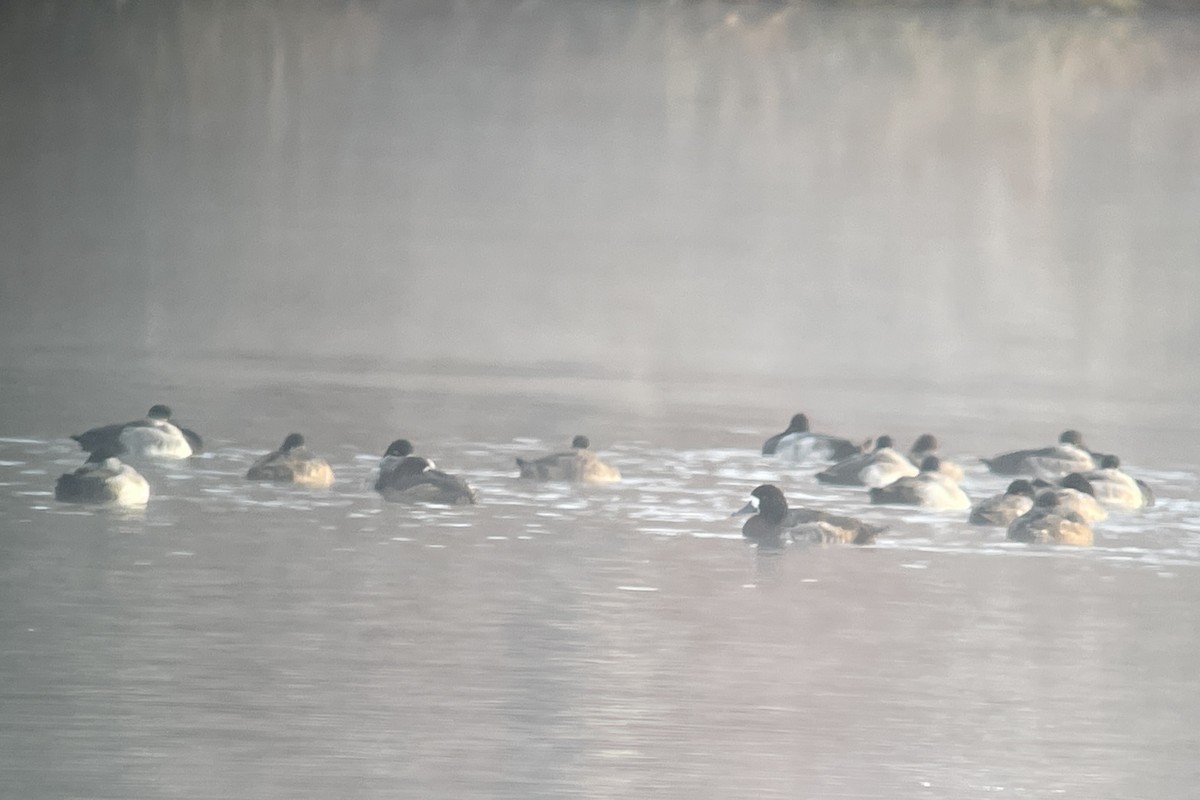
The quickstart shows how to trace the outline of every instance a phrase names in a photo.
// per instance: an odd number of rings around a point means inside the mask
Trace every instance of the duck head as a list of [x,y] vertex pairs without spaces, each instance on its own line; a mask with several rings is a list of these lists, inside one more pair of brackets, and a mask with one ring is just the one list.
[[939,449],[939,443],[936,437],[932,434],[925,433],[919,436],[911,448],[912,452],[916,453],[929,452]]
[[1072,473],[1063,478],[1060,484],[1062,487],[1076,490],[1088,495],[1094,496],[1094,490],[1092,484],[1081,473]]
[[305,443],[304,437],[298,433],[290,433],[285,439],[280,447],[280,451],[286,453],[298,448],[303,447]]
[[147,418],[154,420],[159,420],[166,421],[170,419],[172,415],[172,411],[168,406],[161,404],[156,404],[151,407],[147,413]]
[[802,433],[809,432],[810,426],[807,416],[803,413],[798,413],[792,417],[786,433]]
[[1059,443],[1072,445],[1076,447],[1083,448],[1084,444],[1082,435],[1079,431],[1072,429],[1061,432],[1059,439]]
[[733,516],[756,513],[766,521],[772,523],[781,523],[786,515],[788,508],[787,502],[782,492],[778,487],[768,484],[764,484],[755,488],[751,493],[751,499],[743,508],[736,512]]
[[1004,493],[1010,496],[1024,496],[1033,499],[1037,496],[1033,485],[1027,479],[1018,479],[1011,482]]
[[411,455],[413,451],[413,445],[406,439],[397,439],[390,444],[385,452],[384,456],[390,456],[405,457]]

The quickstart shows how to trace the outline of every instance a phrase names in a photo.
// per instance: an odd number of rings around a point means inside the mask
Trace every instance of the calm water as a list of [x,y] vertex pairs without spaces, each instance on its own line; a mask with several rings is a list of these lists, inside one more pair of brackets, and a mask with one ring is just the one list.
[[[1200,284],[1200,17],[698,4],[525,4],[5,4],[0,19],[0,465],[0,794],[23,798],[434,797],[1191,798],[1199,781],[1200,631],[1200,328],[1194,307]],[[976,499],[1003,489],[973,458],[1046,441],[1074,426],[1156,488],[1158,506],[1111,516],[1089,550],[1018,548],[952,514],[867,507],[861,492],[817,486],[809,470],[759,458],[758,446],[801,409],[822,429],[853,436],[939,434]],[[92,511],[53,503],[53,479],[82,461],[68,434],[141,414],[166,401],[211,444],[199,459],[145,468],[154,495],[144,512]],[[761,481],[778,482],[792,499],[889,524],[878,546],[755,552],[728,516]],[[384,505],[369,487],[380,452],[399,435],[480,489],[476,508]],[[627,476],[617,487],[530,486],[514,479],[513,457],[563,444],[582,432]],[[339,475],[328,492],[246,484],[245,467],[292,430],[301,430]]]

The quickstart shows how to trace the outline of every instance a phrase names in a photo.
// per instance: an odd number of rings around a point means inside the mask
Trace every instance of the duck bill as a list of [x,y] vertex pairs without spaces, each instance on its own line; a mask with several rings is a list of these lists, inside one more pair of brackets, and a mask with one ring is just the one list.
[[757,508],[752,500],[739,510],[730,515],[734,517],[744,515],[757,513]]

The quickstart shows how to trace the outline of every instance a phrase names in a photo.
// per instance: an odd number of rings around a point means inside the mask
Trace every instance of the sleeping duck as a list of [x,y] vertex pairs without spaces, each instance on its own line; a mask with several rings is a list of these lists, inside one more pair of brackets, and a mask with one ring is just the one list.
[[1061,434],[1057,445],[1039,449],[1015,451],[982,460],[993,473],[1004,475],[1031,475],[1049,481],[1057,480],[1073,472],[1086,472],[1096,467],[1096,461],[1092,453],[1085,448],[1082,435],[1077,430],[1067,430]]
[[1146,484],[1133,478],[1121,470],[1119,457],[1113,455],[1105,455],[1101,459],[1099,468],[1082,475],[1091,486],[1097,501],[1106,506],[1133,509],[1154,505],[1154,495]]
[[248,480],[288,483],[316,487],[327,487],[333,483],[334,477],[332,469],[326,461],[310,453],[306,447],[304,437],[298,433],[291,433],[285,439],[279,449],[271,452],[257,460],[245,474]]
[[461,478],[439,470],[430,459],[412,455],[413,448],[407,440],[400,439],[395,441],[388,447],[380,464],[380,472],[374,487],[386,500],[394,502],[418,502],[453,505],[458,504],[475,504],[476,492]]
[[120,461],[115,451],[110,448],[100,447],[92,452],[86,462],[73,472],[61,475],[55,484],[55,499],[60,502],[128,506],[146,505],[149,498],[149,487],[146,479],[132,467]]
[[1061,480],[1057,486],[1038,479],[1032,482],[1037,494],[1035,501],[1046,495],[1052,496],[1057,507],[1064,512],[1072,512],[1089,524],[1105,520],[1109,514],[1095,496],[1095,491],[1090,481],[1081,474],[1072,473]]
[[1037,492],[1027,479],[1018,479],[1011,482],[1003,494],[994,496],[981,501],[974,506],[968,520],[970,524],[1007,527],[1014,520],[1031,509]]
[[877,438],[873,452],[857,455],[835,464],[815,476],[818,481],[826,484],[878,487],[887,485],[902,477],[918,475],[919,469],[893,448],[893,439],[887,435]]
[[520,477],[538,480],[558,480],[589,483],[604,483],[620,481],[620,474],[617,468],[603,462],[590,451],[590,442],[586,436],[578,435],[572,441],[571,450],[548,454],[534,459],[516,458],[516,462],[520,472]]
[[921,463],[920,472],[915,476],[902,477],[883,487],[870,488],[870,502],[877,504],[913,505],[937,510],[964,509],[970,507],[970,500],[954,480],[941,471],[940,460],[935,456],[927,456]]
[[804,508],[790,509],[782,491],[774,485],[764,484],[755,488],[747,505],[733,515],[754,514],[743,524],[742,533],[746,539],[762,544],[781,544],[785,537],[797,542],[871,544],[886,527],[872,525],[852,517],[836,515],[817,510]]
[[90,453],[104,448],[119,455],[172,459],[183,459],[202,451],[202,440],[195,432],[173,424],[171,409],[165,405],[157,404],[150,408],[145,418],[125,423],[117,423],[98,427],[70,437],[81,445],[83,450]]
[[793,416],[786,430],[767,439],[762,448],[763,456],[776,455],[797,462],[802,462],[811,459],[830,461],[840,461],[861,453],[865,446],[847,439],[811,432],[807,416],[801,412]]
[[938,456],[940,461],[940,471],[957,482],[961,482],[964,476],[961,467],[939,456],[938,452],[940,444],[937,438],[932,434],[926,433],[918,437],[910,449],[907,457],[911,463],[920,465],[927,456]]
[[1056,502],[1055,496],[1050,493],[1043,493],[1037,497],[1032,508],[1027,512],[1014,520],[1009,526],[1007,532],[1007,540],[1035,544],[1059,544],[1083,546],[1090,546],[1093,541],[1092,529],[1084,519],[1073,511],[1066,510]]

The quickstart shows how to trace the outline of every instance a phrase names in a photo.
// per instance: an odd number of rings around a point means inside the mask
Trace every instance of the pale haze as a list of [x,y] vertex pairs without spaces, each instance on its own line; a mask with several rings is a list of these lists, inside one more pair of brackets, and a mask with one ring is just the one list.
[[[667,2],[41,2],[0,7],[0,679],[0,782],[20,798],[1040,798],[1191,798],[1200,782],[1196,630],[1200,630],[1200,316],[1200,13],[1150,8]],[[1020,548],[956,515],[869,506],[863,491],[819,486],[809,470],[760,456],[761,443],[803,410],[819,431],[859,438],[937,433],[975,500],[1004,490],[978,457],[1047,444],[1072,427],[1156,489],[1155,508],[1110,515],[1090,549]],[[54,478],[84,461],[70,434],[141,415],[164,402],[208,443],[201,457],[145,469],[152,497],[143,513],[121,514],[55,504]],[[756,552],[729,517],[758,483],[778,483],[792,500],[889,525],[878,545]],[[399,436],[478,489],[477,507],[384,504],[370,488],[380,455]],[[515,457],[562,447],[582,432],[625,478],[613,487],[534,486],[516,480]],[[248,464],[298,430],[338,475],[328,491],[270,487],[243,480]]]

